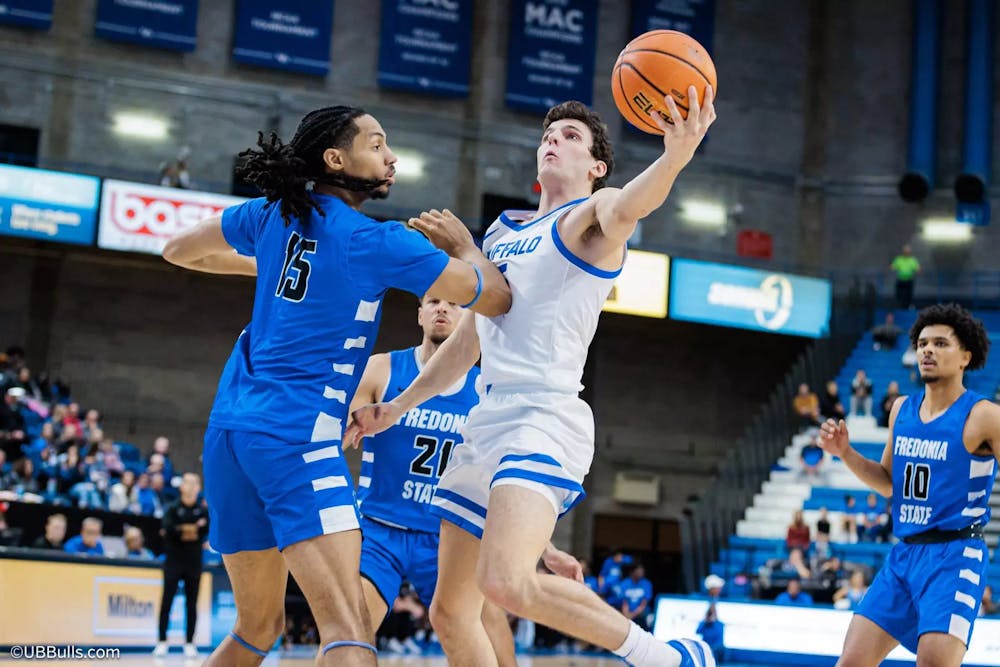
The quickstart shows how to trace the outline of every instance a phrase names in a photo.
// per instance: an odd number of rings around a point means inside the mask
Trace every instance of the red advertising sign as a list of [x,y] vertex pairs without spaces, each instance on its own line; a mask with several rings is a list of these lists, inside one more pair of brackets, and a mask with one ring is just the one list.
[[773,238],[771,234],[759,230],[745,229],[739,231],[737,237],[737,247],[738,255],[742,257],[749,257],[761,259],[772,259],[773,253]]
[[105,180],[103,184],[98,239],[98,247],[109,249],[160,254],[169,238],[195,225],[203,219],[241,202],[246,199],[221,194],[155,186],[115,180]]

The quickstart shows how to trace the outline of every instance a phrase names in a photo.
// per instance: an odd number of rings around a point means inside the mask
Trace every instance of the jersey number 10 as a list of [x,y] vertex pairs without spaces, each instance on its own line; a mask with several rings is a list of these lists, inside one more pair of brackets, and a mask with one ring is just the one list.
[[904,474],[903,496],[907,499],[923,500],[927,500],[929,493],[929,488],[931,473],[930,465],[922,464],[906,463]]

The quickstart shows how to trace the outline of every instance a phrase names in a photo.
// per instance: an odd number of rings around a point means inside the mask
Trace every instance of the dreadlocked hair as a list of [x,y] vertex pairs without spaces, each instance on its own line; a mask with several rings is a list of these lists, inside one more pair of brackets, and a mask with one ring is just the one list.
[[235,172],[237,176],[257,187],[268,200],[268,206],[277,202],[286,227],[295,218],[304,219],[314,210],[321,215],[325,212],[312,194],[314,184],[321,183],[355,191],[371,192],[386,181],[365,179],[344,175],[334,175],[326,172],[323,154],[329,148],[343,149],[351,145],[359,130],[354,120],[367,112],[359,108],[344,106],[332,106],[311,111],[303,118],[290,142],[286,144],[272,131],[266,139],[263,132],[258,132],[257,149],[247,149],[238,154],[239,162]]
[[968,311],[958,304],[935,304],[920,311],[916,320],[909,333],[911,343],[916,347],[921,332],[925,327],[935,325],[945,325],[951,327],[962,348],[972,354],[967,369],[971,371],[981,369],[985,364],[990,345],[990,341],[983,324]]

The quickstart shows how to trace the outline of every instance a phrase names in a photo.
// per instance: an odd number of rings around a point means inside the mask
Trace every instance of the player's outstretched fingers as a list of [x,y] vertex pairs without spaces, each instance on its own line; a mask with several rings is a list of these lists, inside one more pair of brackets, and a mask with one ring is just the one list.
[[688,119],[694,119],[700,121],[701,107],[698,97],[698,93],[696,87],[691,84],[688,88],[689,109],[688,107]]

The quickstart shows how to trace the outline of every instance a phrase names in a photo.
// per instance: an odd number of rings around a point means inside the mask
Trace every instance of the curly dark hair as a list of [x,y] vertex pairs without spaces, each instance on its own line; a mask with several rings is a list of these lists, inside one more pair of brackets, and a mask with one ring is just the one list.
[[606,186],[607,180],[614,168],[614,151],[608,133],[607,127],[598,114],[579,101],[567,101],[550,108],[543,121],[543,133],[555,121],[567,119],[577,120],[585,124],[591,132],[593,140],[590,152],[595,159],[602,161],[606,164],[607,168],[605,175],[595,180],[592,187],[592,193]]
[[967,370],[977,370],[982,368],[985,364],[990,346],[990,342],[984,325],[962,306],[954,303],[949,304],[936,304],[921,310],[909,333],[910,342],[916,347],[921,332],[925,327],[933,325],[946,325],[952,328],[962,348],[972,354]]
[[318,182],[354,191],[372,192],[386,181],[363,179],[346,175],[333,175],[326,172],[323,155],[328,148],[344,149],[352,143],[359,130],[355,120],[366,113],[363,109],[346,106],[334,106],[313,110],[303,118],[290,142],[286,144],[272,131],[266,140],[263,133],[258,132],[257,149],[246,149],[238,155],[237,176],[256,186],[268,200],[268,206],[278,202],[286,227],[293,217],[303,219],[313,210],[322,215],[324,211],[312,195],[313,186]]

